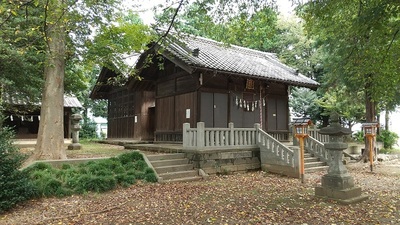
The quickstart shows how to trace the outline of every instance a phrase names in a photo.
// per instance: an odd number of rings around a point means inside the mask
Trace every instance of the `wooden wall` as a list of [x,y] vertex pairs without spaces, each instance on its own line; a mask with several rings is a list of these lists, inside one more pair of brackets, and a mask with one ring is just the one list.
[[[216,74],[210,71],[200,71],[194,74],[188,74],[185,72],[179,71],[173,74],[167,75],[159,79],[157,85],[156,119],[157,123],[156,130],[162,132],[166,132],[181,131],[183,122],[190,122],[192,127],[199,121],[205,122],[207,127],[227,127],[229,122],[233,122],[236,127],[253,127],[255,123],[261,123],[263,128],[269,131],[278,131],[287,132],[289,121],[287,85],[278,83],[268,83],[264,80],[258,80],[237,76],[225,74]],[[241,106],[235,102],[239,100],[249,102],[251,107]],[[190,109],[192,114],[190,119],[185,118],[185,109]],[[250,80],[252,85],[248,85]]]
[[[173,74],[165,75],[157,80],[156,104],[156,132],[171,132],[182,131],[183,123],[188,122],[194,125],[197,121],[197,99],[198,75],[196,74],[190,74],[180,69],[169,64],[167,71],[173,72]],[[187,110],[190,111],[190,118],[186,118]]]
[[276,84],[270,85],[267,89],[266,101],[267,101],[266,113],[267,117],[267,131],[272,132],[287,132],[289,129],[289,111],[287,85],[274,83]]
[[138,140],[148,140],[152,139],[154,130],[151,127],[151,120],[148,109],[154,106],[154,92],[150,92],[146,91],[142,92],[135,92],[128,90],[125,88],[117,88],[109,94],[108,105],[108,138],[126,138]]
[[[160,98],[156,99],[156,132],[167,132],[182,131],[183,123],[189,122],[191,126],[195,125],[197,121],[196,119],[197,115],[197,92],[191,92],[189,93],[179,95]],[[187,111],[188,109],[190,114],[189,113],[189,118],[186,117]]]

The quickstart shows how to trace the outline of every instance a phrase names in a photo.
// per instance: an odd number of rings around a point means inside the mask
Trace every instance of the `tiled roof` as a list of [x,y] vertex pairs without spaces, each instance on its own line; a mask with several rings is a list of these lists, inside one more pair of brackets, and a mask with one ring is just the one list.
[[64,107],[69,108],[83,108],[82,104],[80,102],[77,98],[77,97],[74,96],[70,96],[64,95]]
[[[240,75],[286,83],[297,86],[311,87],[314,88],[319,86],[319,83],[299,73],[294,69],[285,65],[279,61],[275,54],[250,49],[233,45],[228,45],[205,38],[190,36],[183,36],[178,40],[174,38],[167,38],[166,42],[166,51],[187,64],[193,68],[201,68],[210,69],[222,72],[232,73]],[[198,54],[194,53],[198,50]]]
[[[15,94],[11,95],[7,93],[3,93],[2,97],[2,101],[7,104],[11,105],[30,106],[28,105],[35,106],[40,106],[42,102],[33,100],[28,97],[24,95]],[[82,108],[82,105],[78,99],[74,96],[70,96],[64,95],[64,107],[69,108]]]

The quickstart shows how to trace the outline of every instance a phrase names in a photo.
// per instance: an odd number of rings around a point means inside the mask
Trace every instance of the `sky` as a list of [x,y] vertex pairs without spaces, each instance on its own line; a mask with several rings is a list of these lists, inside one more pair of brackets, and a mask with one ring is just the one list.
[[[149,24],[154,22],[152,8],[158,4],[165,2],[165,0],[154,0],[148,1],[144,4],[142,0],[125,0],[125,4],[129,6],[136,3],[137,4],[141,4],[139,15],[140,15],[145,24]],[[292,14],[293,10],[292,3],[288,0],[277,0],[278,9],[282,15],[286,17]]]

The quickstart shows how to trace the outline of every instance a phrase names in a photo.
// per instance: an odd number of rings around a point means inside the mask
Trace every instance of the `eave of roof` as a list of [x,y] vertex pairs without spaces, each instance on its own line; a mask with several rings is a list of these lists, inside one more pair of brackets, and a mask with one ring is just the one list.
[[[5,104],[17,106],[41,106],[41,102],[39,101],[31,100],[29,97],[17,94],[10,95],[9,93],[3,93],[2,98],[2,100]],[[83,107],[79,100],[74,96],[64,95],[64,107],[69,108],[83,108]]]

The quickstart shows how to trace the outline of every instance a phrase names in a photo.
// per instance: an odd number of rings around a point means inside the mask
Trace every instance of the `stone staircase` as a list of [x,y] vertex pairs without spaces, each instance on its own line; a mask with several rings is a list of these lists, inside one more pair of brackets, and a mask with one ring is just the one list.
[[[307,151],[307,149],[305,149],[304,158],[304,171],[306,174],[309,173],[321,171],[327,171],[328,167],[329,167],[326,162],[322,161],[319,157],[316,156],[312,153]],[[285,142],[287,143],[282,143],[289,147],[293,147],[293,143],[291,142]],[[294,146],[297,147],[299,146]]]
[[203,178],[199,175],[199,171],[194,169],[193,164],[189,163],[189,159],[185,158],[185,153],[173,153],[171,154],[163,154],[147,155],[148,160],[149,160],[158,176],[161,178],[159,182],[185,182],[201,180]]
[[304,172],[307,173],[315,172],[320,171],[327,171],[328,167],[327,163],[321,161],[318,157],[314,157],[311,153],[307,153],[307,151],[304,155]]

